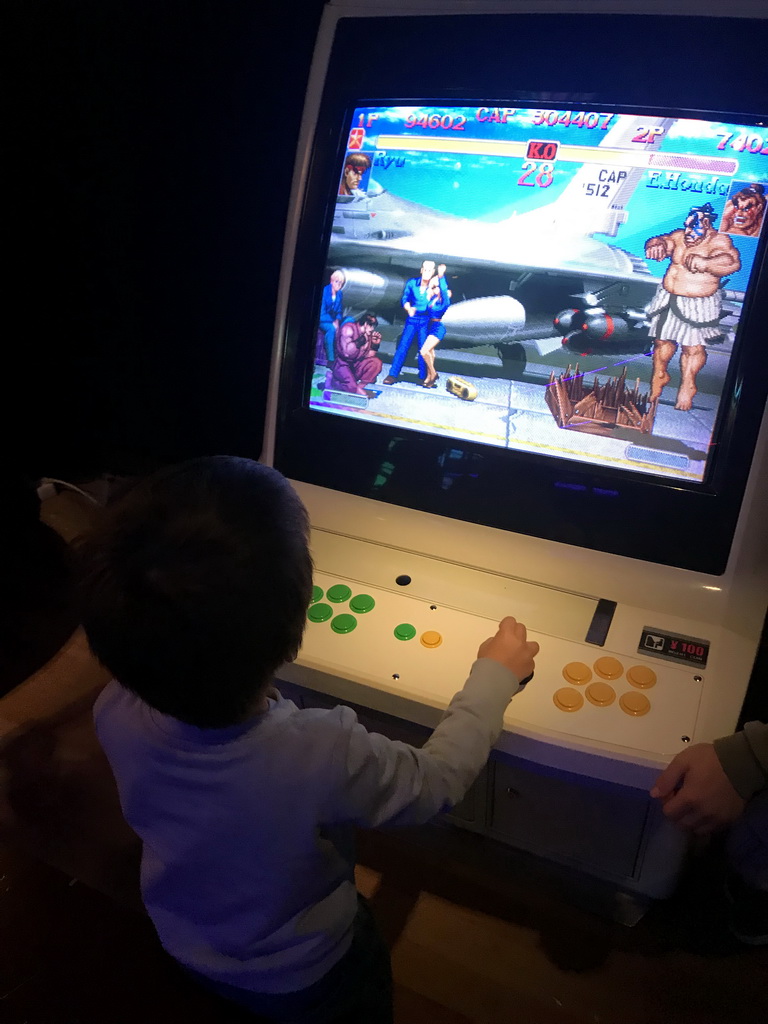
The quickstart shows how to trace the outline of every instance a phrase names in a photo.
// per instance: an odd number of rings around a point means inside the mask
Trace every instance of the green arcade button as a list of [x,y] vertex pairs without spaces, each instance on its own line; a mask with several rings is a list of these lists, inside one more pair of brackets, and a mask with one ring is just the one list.
[[394,632],[394,636],[398,639],[404,641],[410,640],[414,638],[416,634],[416,630],[415,627],[407,623],[403,623],[395,627]]
[[340,634],[346,634],[351,632],[357,627],[357,620],[353,615],[347,614],[336,615],[331,623],[331,628],[336,632]]
[[328,605],[324,603],[311,605],[307,614],[310,621],[315,622],[324,622],[331,618],[333,614],[332,608]]

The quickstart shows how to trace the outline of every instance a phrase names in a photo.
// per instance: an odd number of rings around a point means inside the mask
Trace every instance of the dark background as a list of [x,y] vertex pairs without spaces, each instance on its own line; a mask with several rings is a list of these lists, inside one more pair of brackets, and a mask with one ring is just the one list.
[[225,452],[259,454],[281,249],[298,129],[323,0],[268,5],[250,0],[9,0],[3,10],[11,62],[9,82],[11,183],[9,187],[11,275],[7,276],[4,455],[12,476],[58,476],[84,481],[104,472],[131,474],[186,455]]
[[[19,581],[27,580],[32,608],[50,588],[51,559],[35,534],[25,541],[23,528],[37,523],[34,479],[45,474],[83,482],[103,473],[134,474],[189,455],[227,451],[255,456],[260,450],[281,247],[301,111],[323,0],[266,5],[256,0],[6,0],[3,11],[7,56],[7,253],[1,449],[6,520],[3,549],[7,589],[19,607]],[[752,686],[745,712],[765,715],[766,688]],[[761,678],[768,667],[768,638],[764,638],[754,677]],[[31,556],[40,563],[41,586],[30,577]]]
[[44,475],[82,484],[103,474],[134,475],[195,454],[231,453],[258,456],[261,447],[277,283],[295,148],[322,0],[267,5],[255,0],[5,0],[1,17],[6,54],[6,228],[0,451],[3,463],[0,478],[0,694],[20,683],[58,650],[77,624],[66,544],[40,521],[36,482]]

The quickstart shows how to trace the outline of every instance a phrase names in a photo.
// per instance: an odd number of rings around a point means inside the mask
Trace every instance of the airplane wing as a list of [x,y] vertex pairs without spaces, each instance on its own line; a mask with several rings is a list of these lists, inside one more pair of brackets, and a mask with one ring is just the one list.
[[676,122],[673,118],[622,115],[613,128],[609,129],[596,147],[563,146],[560,151],[564,156],[580,161],[581,165],[561,195],[552,203],[510,219],[507,223],[524,221],[528,226],[546,227],[569,234],[588,234],[601,233],[615,238],[619,227],[628,220],[626,207],[648,167],[644,158],[647,153],[658,149],[667,131]]
[[398,232],[395,224],[404,222],[394,211],[389,217],[377,216],[371,200],[372,217],[355,221],[352,231],[332,236],[330,251],[333,262],[383,263],[414,268],[414,260],[427,255],[458,270],[463,268],[500,269],[507,271],[543,271],[592,278],[610,277],[623,280],[636,280],[638,276],[650,276],[643,262],[620,248],[583,234],[560,231],[556,223],[536,225],[528,221],[526,214],[496,224],[453,218],[443,222],[438,212],[422,208],[423,213],[411,218],[411,230]]
[[466,267],[575,274],[589,278],[611,278],[631,281],[650,276],[643,260],[593,236],[596,232],[615,237],[621,224],[627,222],[627,205],[647,168],[643,154],[657,149],[673,118],[622,116],[596,146],[562,146],[564,161],[579,162],[579,168],[558,198],[539,207],[492,223],[456,217],[392,194],[374,185],[367,196],[337,204],[331,241],[332,258],[338,262],[358,259],[412,264],[413,258],[427,253],[457,269]]

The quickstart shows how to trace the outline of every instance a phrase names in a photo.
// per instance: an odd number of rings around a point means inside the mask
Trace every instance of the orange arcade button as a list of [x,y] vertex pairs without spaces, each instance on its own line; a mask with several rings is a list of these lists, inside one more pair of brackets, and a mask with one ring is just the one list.
[[656,673],[650,668],[642,665],[638,665],[629,669],[627,673],[627,679],[631,685],[641,689],[645,689],[653,687],[657,681]]
[[608,683],[600,682],[594,682],[589,685],[586,690],[586,697],[593,705],[601,707],[607,706],[611,704],[615,701],[616,695],[615,690]]
[[563,677],[569,682],[576,685],[582,685],[590,681],[592,677],[592,673],[589,667],[585,664],[581,662],[570,662],[562,670]]
[[622,695],[619,700],[620,706],[625,713],[637,717],[647,714],[651,707],[650,701],[644,694],[630,691]]
[[557,690],[553,696],[553,700],[555,704],[561,711],[572,712],[578,711],[583,705],[584,699],[580,692],[570,687],[564,687]]
[[618,679],[623,673],[623,665],[615,658],[609,656],[605,656],[598,659],[594,664],[595,673],[605,679]]

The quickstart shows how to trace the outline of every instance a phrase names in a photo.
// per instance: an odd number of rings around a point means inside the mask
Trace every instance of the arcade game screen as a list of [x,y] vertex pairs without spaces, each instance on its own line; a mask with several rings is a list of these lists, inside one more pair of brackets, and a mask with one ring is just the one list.
[[317,282],[317,326],[307,402],[317,412],[700,485],[705,480],[731,378],[729,374],[768,202],[768,128],[738,123],[598,110],[439,106],[366,106],[355,109],[346,126],[346,148],[334,183],[334,209],[323,279]]

